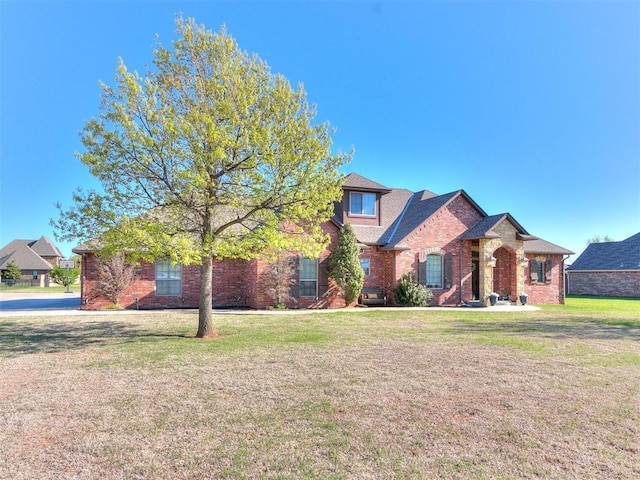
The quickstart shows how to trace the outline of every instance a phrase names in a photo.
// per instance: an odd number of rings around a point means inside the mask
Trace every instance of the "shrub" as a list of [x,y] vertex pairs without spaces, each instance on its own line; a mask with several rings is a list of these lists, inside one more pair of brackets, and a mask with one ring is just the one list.
[[272,299],[274,308],[279,309],[286,309],[287,303],[296,302],[295,298],[291,295],[291,287],[295,283],[296,267],[295,262],[293,257],[284,255],[277,258],[266,270],[262,275],[262,282],[265,289],[265,293]]
[[108,300],[117,306],[120,298],[135,279],[135,274],[133,265],[127,263],[124,255],[120,254],[103,261],[99,264],[98,271],[98,279],[95,287],[96,291],[99,296]]
[[360,250],[358,246],[356,236],[350,224],[345,224],[338,234],[338,244],[332,252],[329,258],[330,268],[329,275],[341,289],[347,306],[354,302],[358,297],[362,289],[364,280],[364,273],[360,263],[359,256]]
[[75,283],[81,273],[76,268],[70,269],[63,269],[57,265],[55,265],[50,273],[51,280],[56,283],[63,286],[68,288],[71,284]]
[[433,295],[431,291],[424,286],[416,282],[415,278],[412,272],[406,272],[400,279],[396,287],[393,289],[396,303],[405,306],[416,306],[423,307],[428,305]]

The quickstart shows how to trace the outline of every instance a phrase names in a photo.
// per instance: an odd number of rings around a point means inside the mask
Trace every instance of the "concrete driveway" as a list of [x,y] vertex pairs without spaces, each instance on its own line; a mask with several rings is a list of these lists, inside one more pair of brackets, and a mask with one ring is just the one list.
[[54,311],[77,310],[80,305],[80,292],[66,293],[6,293],[4,292],[0,294],[0,315],[13,312],[50,311]]

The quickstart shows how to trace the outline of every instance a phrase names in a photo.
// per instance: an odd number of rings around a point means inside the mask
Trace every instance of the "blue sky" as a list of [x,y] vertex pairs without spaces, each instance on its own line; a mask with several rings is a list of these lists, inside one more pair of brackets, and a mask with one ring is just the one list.
[[[78,134],[85,122],[99,113],[99,80],[112,85],[118,57],[122,57],[129,68],[143,72],[151,62],[156,33],[166,46],[175,38],[174,14],[180,12],[217,32],[223,23],[243,49],[258,55],[293,84],[303,82],[310,101],[318,105],[318,121],[328,120],[339,129],[334,137],[335,149],[355,149],[354,160],[345,168],[388,186],[445,193],[463,188],[489,215],[509,211],[530,233],[579,253],[595,234],[622,240],[640,231],[640,1],[413,1],[271,2],[219,1],[62,1],[0,0],[0,248],[16,238],[54,237],[48,220],[56,216],[55,201],[69,206],[74,188],[98,186],[73,153],[82,149]],[[71,255],[72,244],[58,243],[64,254]]]

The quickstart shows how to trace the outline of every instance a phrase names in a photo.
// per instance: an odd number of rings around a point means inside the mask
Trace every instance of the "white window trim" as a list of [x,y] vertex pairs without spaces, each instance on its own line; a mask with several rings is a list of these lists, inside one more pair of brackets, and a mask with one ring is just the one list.
[[[375,193],[369,192],[349,192],[349,216],[370,217],[368,218],[376,217],[377,213],[377,197]],[[364,210],[364,195],[372,195],[374,199],[373,207],[374,209],[373,213],[371,214],[360,212],[356,212],[352,211],[352,207],[353,203],[352,198],[353,195],[362,195],[362,206]]]
[[[181,263],[171,264],[170,259],[160,259],[155,261],[154,268],[154,295],[160,297],[170,297],[181,296],[183,291],[183,271]],[[179,282],[180,287],[179,289],[179,293],[158,293],[158,265],[164,265],[168,264],[170,269],[176,269],[180,273]],[[179,279],[160,279],[161,283],[163,281],[167,282],[172,281],[177,282]]]
[[[371,262],[369,258],[362,258],[364,259],[360,259],[360,263],[362,270],[363,268],[364,275],[365,277],[369,277],[371,272]],[[365,262],[368,264],[367,268],[363,267],[363,262]]]
[[[444,256],[438,252],[434,252],[426,254],[425,265],[425,286],[430,289],[444,289]],[[440,279],[438,285],[430,285],[428,281],[429,277],[429,258],[439,258],[440,264]]]
[[[299,275],[299,296],[306,298],[316,298],[318,295],[318,268],[319,268],[317,259],[305,258],[301,258],[300,262]],[[303,275],[302,263],[304,260],[311,261],[315,261],[315,278],[303,278],[302,273]],[[315,284],[314,295],[303,295],[302,290],[301,283],[304,282],[314,282]]]

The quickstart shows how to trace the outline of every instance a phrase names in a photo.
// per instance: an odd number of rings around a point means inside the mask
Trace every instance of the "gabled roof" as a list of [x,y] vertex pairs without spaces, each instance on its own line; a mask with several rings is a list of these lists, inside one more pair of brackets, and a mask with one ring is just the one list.
[[593,243],[589,244],[582,254],[566,269],[570,271],[599,271],[622,270],[640,270],[640,232],[622,241],[614,242]]
[[39,240],[36,241],[29,245],[29,246],[34,252],[43,257],[59,257],[63,258],[63,255],[56,245],[46,236],[42,236]]
[[[50,270],[54,267],[31,248],[32,246],[38,244],[38,248],[42,251],[49,252],[55,251],[59,253],[59,250],[54,246],[55,250],[50,250],[47,242],[51,242],[43,236],[39,241],[31,240],[15,240],[11,242],[6,246],[0,250],[0,269],[6,269],[9,262],[13,262],[22,270]],[[62,257],[62,255],[48,254],[45,256],[58,256]],[[44,239],[43,243],[37,243]]]
[[414,193],[407,204],[402,214],[393,225],[391,225],[383,240],[386,249],[403,249],[402,241],[412,232],[439,210],[452,201],[460,192],[453,192],[443,195],[437,195],[427,190]]
[[508,221],[514,226],[518,239],[525,241],[525,252],[540,253],[573,254],[570,251],[531,235],[508,213],[489,216],[464,190],[460,190],[441,195],[436,194],[428,190],[423,190],[415,193],[405,189],[389,188],[352,172],[345,178],[344,190],[355,190],[380,192],[380,206],[382,217],[379,226],[361,225],[352,225],[358,241],[363,244],[380,246],[384,250],[402,250],[410,248],[404,244],[406,238],[432,216],[458,198],[462,198],[478,211],[482,219],[462,235],[462,239],[500,238],[494,230],[501,222]]
[[348,174],[343,183],[343,188],[347,190],[353,190],[366,191],[379,192],[383,194],[391,192],[391,189],[380,184],[355,173]]
[[500,238],[500,235],[494,231],[497,226],[506,220],[512,224],[516,230],[518,239],[525,240],[533,240],[537,237],[532,236],[508,213],[503,213],[497,215],[487,216],[471,227],[460,237],[463,239],[468,240],[472,240],[484,238]]

